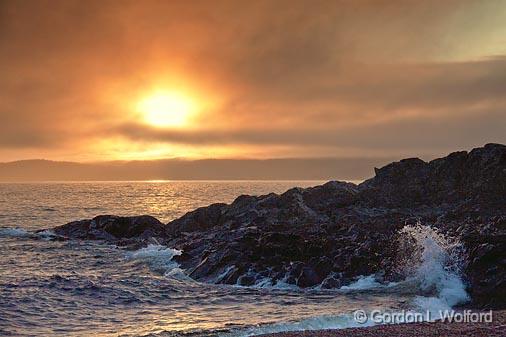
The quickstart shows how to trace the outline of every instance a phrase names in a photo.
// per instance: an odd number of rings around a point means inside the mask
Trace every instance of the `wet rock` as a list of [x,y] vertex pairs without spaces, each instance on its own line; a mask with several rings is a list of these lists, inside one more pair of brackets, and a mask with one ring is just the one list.
[[332,270],[333,266],[333,261],[328,257],[326,256],[322,256],[315,265],[314,269],[319,278],[323,279],[327,277],[327,275],[329,275]]
[[506,309],[506,278],[506,233],[500,227],[496,227],[494,232],[487,235],[483,233],[476,235],[469,235],[463,239],[468,249],[468,258],[469,262],[465,272],[471,285],[469,290],[471,295],[475,302],[487,308]]
[[304,288],[314,286],[320,284],[322,281],[322,279],[313,268],[309,267],[304,267],[301,272],[298,278],[297,279],[297,286]]
[[337,289],[343,286],[344,284],[342,280],[339,276],[335,275],[330,275],[322,281],[321,286],[324,289]]
[[245,275],[241,275],[237,280],[237,284],[243,286],[250,286],[254,284],[256,280],[256,279],[253,275],[247,274],[243,274]]
[[397,249],[395,238],[399,230],[407,224],[421,223],[434,226],[452,236],[462,237],[469,254],[469,261],[465,271],[475,306],[504,307],[506,303],[504,292],[506,245],[506,145],[488,144],[469,152],[461,151],[427,162],[417,158],[405,159],[375,170],[375,176],[359,185],[343,182],[332,182],[309,188],[293,188],[279,195],[272,193],[261,196],[240,196],[230,204],[215,204],[197,209],[163,226],[156,219],[149,217],[136,217],[126,218],[107,216],[74,222],[54,229],[57,234],[80,239],[102,239],[114,242],[146,241],[146,238],[158,238],[170,247],[182,250],[183,254],[176,259],[191,277],[204,282],[251,285],[263,277],[308,288],[320,284],[326,288],[336,288],[359,276],[380,273],[388,280],[394,280],[399,274],[395,265]]

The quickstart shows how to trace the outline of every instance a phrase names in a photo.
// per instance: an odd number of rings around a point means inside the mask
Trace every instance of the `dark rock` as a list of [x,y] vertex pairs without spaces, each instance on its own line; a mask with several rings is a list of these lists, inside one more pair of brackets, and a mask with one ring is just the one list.
[[324,279],[332,270],[333,266],[333,262],[329,257],[325,256],[322,256],[316,264],[314,268],[315,271],[319,277],[319,278]]
[[183,232],[202,231],[213,227],[219,224],[219,221],[223,211],[227,205],[222,203],[218,203],[205,207],[199,208],[186,214],[177,221],[172,222],[167,225],[166,232],[172,235],[177,235]]
[[293,277],[294,279],[298,278],[301,273],[303,268],[304,268],[304,263],[299,261],[291,263],[290,264],[288,274],[288,276]]
[[140,216],[122,217],[110,215],[101,215],[89,220],[84,220],[72,222],[52,229],[56,234],[67,237],[77,239],[116,241],[120,239],[127,239],[131,238],[140,239],[147,239],[151,237],[165,237],[165,227],[160,221],[153,217],[146,215]]
[[[466,269],[466,274],[471,285],[470,289],[470,293],[476,303],[480,303],[483,307],[502,309],[506,308],[506,232],[502,231],[499,226],[492,229],[496,231],[490,234],[470,235],[464,237],[464,241],[468,249],[469,257],[468,255],[469,263]],[[506,221],[506,216],[502,220],[491,224],[499,224],[503,221]]]
[[470,152],[455,152],[444,158],[436,159],[428,163],[416,158],[403,160],[388,165],[380,169],[376,169],[376,176],[359,185],[360,198],[367,203],[385,207],[415,207],[423,204],[432,206],[451,203],[459,203],[469,198],[492,205],[497,205],[506,198],[506,146],[498,144],[488,144],[481,148],[474,149]]
[[322,281],[321,286],[324,289],[336,289],[341,287],[344,285],[341,279],[341,278],[338,277],[334,275],[330,275]]
[[342,182],[329,182],[323,185],[304,189],[296,187],[278,195],[273,193],[261,196],[240,196],[230,204],[216,204],[200,208],[172,221],[164,227],[156,219],[148,217],[125,218],[109,216],[74,222],[54,229],[57,234],[81,239],[103,239],[119,243],[144,242],[150,238],[159,238],[168,246],[183,250],[183,254],[176,259],[192,278],[202,281],[232,284],[253,285],[259,277],[310,287],[320,284],[327,288],[338,287],[361,275],[382,274],[388,281],[401,276],[395,266],[399,249],[395,239],[400,229],[407,224],[421,223],[433,226],[450,235],[461,237],[469,254],[469,263],[464,270],[475,306],[502,308],[506,307],[505,288],[506,270],[505,262],[506,212],[506,145],[489,144],[468,152],[455,152],[446,157],[426,162],[417,158],[405,159],[375,170],[376,176],[358,185]]
[[298,278],[297,279],[297,286],[304,288],[314,286],[319,284],[322,282],[322,278],[318,276],[317,272],[312,268],[310,267],[304,267],[301,272]]
[[250,286],[254,284],[256,280],[254,276],[253,275],[245,274],[239,277],[237,281],[237,284],[243,286]]

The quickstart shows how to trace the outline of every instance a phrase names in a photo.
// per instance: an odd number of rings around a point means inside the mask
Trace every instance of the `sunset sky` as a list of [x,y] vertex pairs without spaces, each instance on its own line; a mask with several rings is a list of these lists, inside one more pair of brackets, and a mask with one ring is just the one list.
[[506,1],[281,1],[10,1],[0,0],[0,161],[40,158],[55,160],[88,161],[173,158],[238,158],[436,156],[458,149],[467,149],[490,142],[506,143]]

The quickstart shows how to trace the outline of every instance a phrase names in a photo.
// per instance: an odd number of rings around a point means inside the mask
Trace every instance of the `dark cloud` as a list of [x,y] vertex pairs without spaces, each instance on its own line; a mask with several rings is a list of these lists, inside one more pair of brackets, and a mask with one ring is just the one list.
[[389,150],[393,153],[405,153],[411,149],[425,153],[430,152],[432,148],[446,151],[453,148],[471,148],[490,142],[505,142],[506,119],[503,110],[477,114],[469,113],[457,117],[427,118],[423,116],[385,123],[378,123],[374,125],[361,125],[338,128],[316,129],[301,128],[295,129],[269,129],[259,130],[243,129],[235,131],[218,131],[214,130],[193,132],[164,130],[140,125],[126,125],[110,131],[135,141],[148,142],[162,142],[199,145],[287,145],[301,148],[301,153],[312,153],[306,149],[313,147],[342,148],[351,148],[356,147],[366,150]]

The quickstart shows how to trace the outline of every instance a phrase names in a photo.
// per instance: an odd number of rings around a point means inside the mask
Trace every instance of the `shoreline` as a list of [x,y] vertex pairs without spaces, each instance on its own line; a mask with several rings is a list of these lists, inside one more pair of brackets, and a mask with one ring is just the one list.
[[470,323],[464,322],[460,323],[454,322],[453,323],[440,321],[432,322],[414,323],[392,324],[377,325],[373,326],[328,330],[296,331],[260,335],[256,337],[360,337],[364,336],[379,337],[432,337],[436,336],[453,337],[501,337],[505,335],[506,331],[506,310],[493,311],[493,319],[491,323]]

